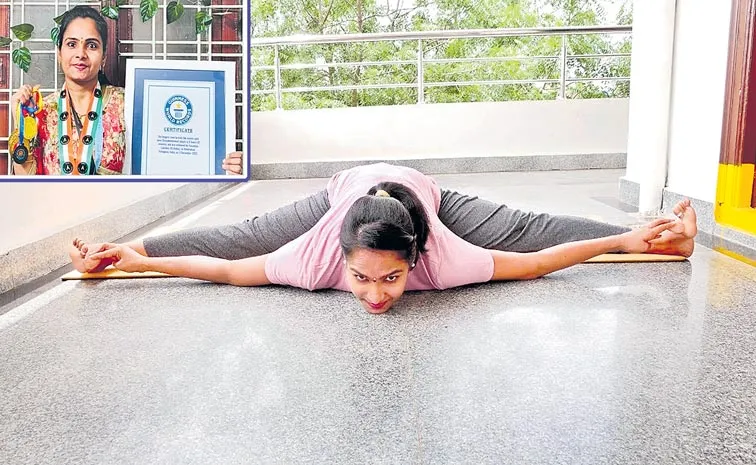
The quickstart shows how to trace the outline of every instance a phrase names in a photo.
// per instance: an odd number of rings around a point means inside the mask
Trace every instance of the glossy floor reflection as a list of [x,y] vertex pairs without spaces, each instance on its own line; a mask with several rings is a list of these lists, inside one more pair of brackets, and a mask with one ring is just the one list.
[[[29,301],[0,311],[0,463],[423,463],[580,463],[756,463],[756,304],[756,269],[699,246],[689,263],[581,265],[531,282],[483,284],[445,292],[410,293],[388,315],[368,315],[345,293],[276,288],[243,289],[179,279],[167,279],[62,283]],[[437,176],[441,184],[519,207],[600,217],[629,224],[634,218],[601,200],[615,196],[618,171]],[[237,220],[323,187],[324,180],[255,182],[233,199],[218,202],[206,216],[192,219],[191,224],[207,224]]]

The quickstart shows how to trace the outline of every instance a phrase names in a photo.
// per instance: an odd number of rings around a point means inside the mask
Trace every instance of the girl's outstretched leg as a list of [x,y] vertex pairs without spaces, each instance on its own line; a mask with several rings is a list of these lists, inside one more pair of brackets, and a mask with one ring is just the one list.
[[497,204],[480,198],[442,189],[439,216],[440,220],[454,233],[472,244],[488,249],[516,252],[533,252],[564,243],[621,234],[630,231],[629,227],[613,225],[580,217],[528,212],[509,208],[505,205]]
[[258,256],[273,252],[282,246],[307,232],[323,217],[330,207],[326,191],[323,190],[306,198],[264,214],[239,223],[217,226],[192,228],[153,237],[143,238],[143,248],[147,256],[178,256],[201,255],[222,258],[232,260]]

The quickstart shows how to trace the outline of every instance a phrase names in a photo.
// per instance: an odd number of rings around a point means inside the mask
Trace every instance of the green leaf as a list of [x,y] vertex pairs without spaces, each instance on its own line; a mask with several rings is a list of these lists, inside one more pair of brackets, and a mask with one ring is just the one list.
[[167,18],[167,24],[170,24],[178,20],[182,16],[184,12],[184,8],[183,4],[178,1],[174,0],[168,4],[166,8]]
[[61,24],[63,17],[65,14],[65,12],[60,15],[56,17],[53,19],[56,24],[59,25]]
[[195,25],[196,33],[199,34],[203,32],[207,31],[208,27],[212,22],[212,15],[202,10],[197,12],[195,15]]
[[50,36],[53,43],[57,45],[59,37],[60,32],[60,28],[61,27],[57,26],[51,30]]
[[4,47],[9,45],[12,43],[12,39],[9,37],[0,37],[0,47]]
[[119,7],[123,6],[123,5],[127,4],[128,0],[116,0],[115,5]]
[[24,23],[11,27],[11,30],[15,35],[18,40],[23,41],[30,39],[33,31],[34,31],[34,26],[28,23]]
[[139,8],[142,22],[146,22],[153,18],[157,12],[158,6],[158,0],[140,0]]
[[28,48],[22,47],[17,49],[12,52],[12,59],[13,63],[17,65],[21,69],[25,72],[28,72],[31,62],[31,54]]
[[116,20],[119,18],[119,11],[118,7],[113,5],[108,5],[110,6],[106,6],[102,7],[101,11],[102,15],[106,17],[111,19]]

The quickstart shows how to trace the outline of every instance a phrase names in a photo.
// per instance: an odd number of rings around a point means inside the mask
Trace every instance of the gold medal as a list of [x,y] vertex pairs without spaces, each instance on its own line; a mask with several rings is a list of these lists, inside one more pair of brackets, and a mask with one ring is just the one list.
[[30,140],[36,137],[38,128],[37,127],[37,122],[35,118],[31,116],[24,117],[24,137],[26,140]]

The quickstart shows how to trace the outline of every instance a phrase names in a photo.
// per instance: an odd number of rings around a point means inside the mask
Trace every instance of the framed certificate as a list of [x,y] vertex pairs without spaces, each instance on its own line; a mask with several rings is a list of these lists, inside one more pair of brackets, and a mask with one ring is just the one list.
[[[226,175],[221,165],[227,153],[235,151],[236,116],[235,105],[235,66],[234,62],[209,61],[156,60],[128,59],[127,63],[126,86],[126,119],[127,147],[124,170],[130,174],[174,178],[213,178]],[[245,155],[245,165],[249,166]]]

